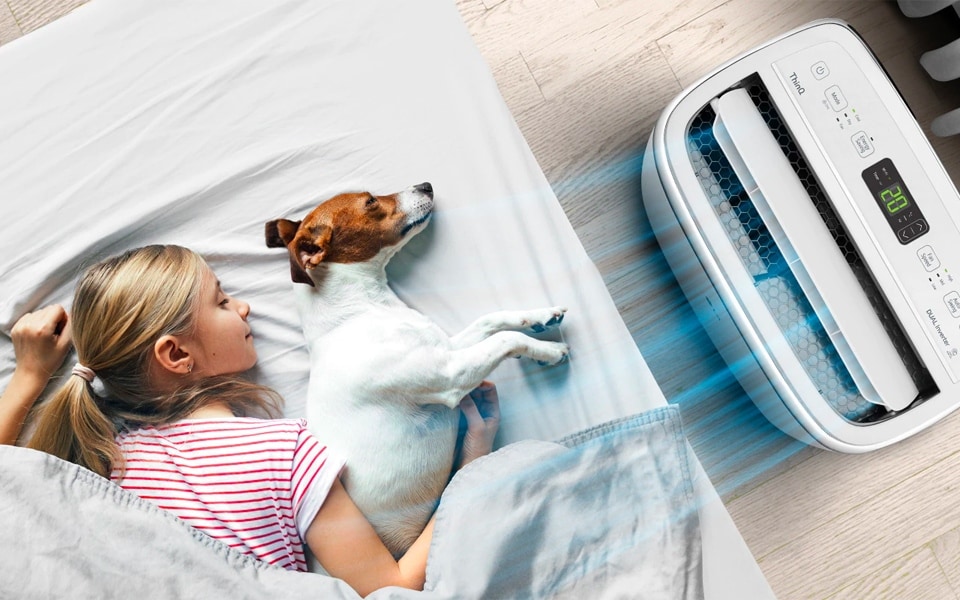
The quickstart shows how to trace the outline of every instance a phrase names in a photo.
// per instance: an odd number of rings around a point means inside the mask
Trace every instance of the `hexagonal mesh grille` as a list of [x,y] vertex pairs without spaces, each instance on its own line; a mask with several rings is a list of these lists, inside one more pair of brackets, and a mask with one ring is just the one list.
[[[692,165],[704,190],[748,272],[752,275],[756,289],[780,327],[789,346],[806,370],[823,398],[839,415],[854,423],[876,422],[894,414],[863,399],[817,316],[715,139],[712,128],[715,115],[709,104],[692,120],[688,130],[688,149]],[[755,77],[742,82],[799,177],[866,293],[923,397],[927,397],[935,385],[916,355],[815,178],[779,116],[759,78]]]

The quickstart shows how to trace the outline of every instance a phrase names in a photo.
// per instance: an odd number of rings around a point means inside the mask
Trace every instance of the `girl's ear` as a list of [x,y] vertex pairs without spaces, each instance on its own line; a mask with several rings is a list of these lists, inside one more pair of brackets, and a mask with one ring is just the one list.
[[169,335],[164,335],[155,342],[154,349],[154,357],[158,364],[165,370],[171,373],[181,375],[185,375],[191,372],[193,368],[193,359],[188,351],[177,336]]

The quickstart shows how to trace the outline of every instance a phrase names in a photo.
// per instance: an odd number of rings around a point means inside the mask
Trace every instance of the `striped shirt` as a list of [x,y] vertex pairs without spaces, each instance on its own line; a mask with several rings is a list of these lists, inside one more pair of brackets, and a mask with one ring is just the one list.
[[306,422],[301,419],[266,420],[245,418],[216,418],[189,420],[122,433],[116,438],[126,460],[126,472],[121,482],[116,469],[111,478],[123,487],[173,513],[200,531],[244,553],[287,569],[305,571],[307,567],[302,540],[345,462],[321,444],[306,428]]

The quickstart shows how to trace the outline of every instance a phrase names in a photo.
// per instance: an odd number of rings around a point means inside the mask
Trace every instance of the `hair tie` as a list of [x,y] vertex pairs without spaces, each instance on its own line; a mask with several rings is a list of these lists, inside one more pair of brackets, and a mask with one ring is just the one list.
[[72,375],[76,375],[83,379],[89,383],[92,383],[96,375],[93,370],[77,362],[72,369]]

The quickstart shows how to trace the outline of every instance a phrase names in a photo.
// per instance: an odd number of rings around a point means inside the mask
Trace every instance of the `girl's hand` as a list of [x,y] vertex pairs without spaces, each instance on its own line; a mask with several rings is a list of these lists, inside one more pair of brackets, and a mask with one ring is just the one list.
[[460,407],[467,420],[467,431],[462,441],[460,468],[472,461],[491,452],[500,421],[499,399],[496,387],[492,382],[484,381],[461,401]]
[[7,387],[0,396],[0,444],[14,444],[19,436],[24,421],[30,409],[42,393],[50,378],[59,368],[71,346],[72,340],[67,313],[62,306],[53,305],[21,317],[15,324],[11,332],[16,360],[16,367]]
[[51,305],[32,313],[26,314],[17,321],[11,332],[16,358],[16,370],[45,382],[59,369],[71,347],[72,339],[69,324],[69,318],[64,308],[59,305]]

